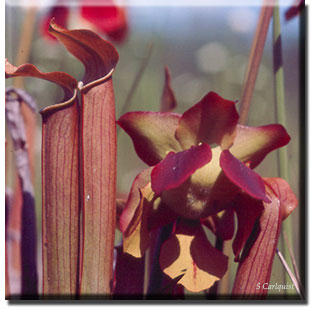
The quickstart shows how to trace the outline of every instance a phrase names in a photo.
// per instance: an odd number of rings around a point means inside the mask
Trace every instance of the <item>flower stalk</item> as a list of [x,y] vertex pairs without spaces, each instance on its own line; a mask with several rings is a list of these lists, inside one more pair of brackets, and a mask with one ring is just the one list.
[[242,93],[240,103],[241,101],[240,112],[240,117],[239,124],[246,124],[249,112],[250,105],[255,86],[256,79],[258,74],[260,64],[263,53],[270,22],[272,16],[273,10],[273,6],[268,6],[267,3],[269,1],[264,0],[254,38],[251,49],[247,70],[245,75],[245,79],[243,85]]

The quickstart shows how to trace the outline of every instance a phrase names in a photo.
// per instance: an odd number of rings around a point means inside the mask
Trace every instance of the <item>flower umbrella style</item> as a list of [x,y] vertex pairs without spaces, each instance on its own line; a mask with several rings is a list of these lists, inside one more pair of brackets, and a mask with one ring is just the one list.
[[287,144],[291,140],[283,126],[276,124],[257,127],[250,127],[237,124],[239,118],[234,101],[227,100],[210,91],[202,100],[182,114],[167,112],[131,112],[124,114],[117,122],[132,139],[137,154],[150,167],[139,174],[134,181],[124,210],[120,218],[120,224],[124,240],[124,251],[136,257],[141,257],[150,245],[150,231],[169,223],[174,223],[173,234],[162,246],[160,257],[160,265],[164,272],[173,279],[180,277],[178,283],[183,285],[188,290],[197,292],[209,288],[224,275],[227,269],[228,258],[210,244],[201,225],[210,228],[215,235],[225,240],[233,238],[234,230],[234,211],[238,220],[238,228],[233,243],[233,251],[237,262],[244,246],[254,227],[256,221],[270,205],[277,201],[283,210],[283,219],[293,211],[297,204],[295,196],[287,183],[279,178],[263,179],[253,170],[264,158],[268,153]]

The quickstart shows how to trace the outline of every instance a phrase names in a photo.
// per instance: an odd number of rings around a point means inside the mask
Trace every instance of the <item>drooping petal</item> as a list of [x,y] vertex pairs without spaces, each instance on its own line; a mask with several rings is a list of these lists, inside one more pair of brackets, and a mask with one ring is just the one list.
[[257,127],[250,127],[241,125],[237,125],[237,131],[233,146],[230,148],[230,152],[238,159],[243,162],[249,162],[251,169],[255,168],[265,157],[268,153],[289,143],[290,137],[283,126],[278,124],[269,125]]
[[176,137],[184,149],[188,149],[193,145],[197,145],[201,142],[211,144],[215,143],[219,145],[224,149],[228,148],[232,145],[236,132],[236,125],[239,118],[234,101],[224,99],[214,92],[209,92],[202,100],[184,113],[179,121],[179,125],[176,131]]
[[92,86],[96,83],[98,84],[109,76],[116,66],[119,56],[115,48],[110,42],[106,41],[94,32],[84,29],[72,30],[68,30],[56,24],[53,18],[50,23],[49,32],[54,36],[65,46],[68,51],[82,62],[85,68],[85,74],[82,80],[85,89]]
[[168,153],[164,160],[158,163],[153,169],[151,175],[152,188],[155,193],[159,195],[164,191],[169,190],[175,188],[179,186],[183,183],[198,169],[202,167],[208,163],[211,159],[212,155],[210,146],[204,143],[198,146],[193,146],[188,150],[183,151],[178,153],[172,152]]
[[131,138],[138,156],[147,164],[151,166],[156,164],[160,161],[171,151],[177,152],[182,151],[182,149],[179,143],[175,138],[175,131],[177,127],[180,116],[179,114],[172,113],[150,112],[129,112],[120,117],[117,123]]
[[220,160],[220,165],[225,174],[229,179],[229,180],[235,184],[243,190],[249,195],[254,198],[262,200],[268,203],[270,201],[266,195],[265,186],[263,180],[259,175],[236,158],[231,154],[229,150],[225,150],[221,153]]
[[148,219],[152,205],[151,203],[154,196],[150,184],[144,188],[139,190],[140,200],[139,204],[128,226],[123,235],[123,248],[124,252],[138,258],[143,256],[146,251],[150,245],[150,236],[148,228]]
[[282,219],[283,217],[281,203],[278,196],[275,193],[272,188],[267,185],[266,188],[267,193],[272,202],[268,204],[264,202],[264,210],[255,226],[254,231],[248,240],[243,251],[237,272],[232,293],[234,298],[239,299],[264,299],[268,291],[263,285],[265,283],[269,283],[272,269],[273,262],[280,232]]
[[285,220],[294,210],[298,205],[298,201],[290,186],[284,179],[278,178],[264,178],[264,181],[266,185],[267,186],[271,189],[278,198],[280,201],[281,210],[282,216],[282,220]]
[[166,65],[165,70],[165,81],[162,95],[161,102],[161,106],[160,111],[163,112],[169,112],[175,109],[177,105],[176,99],[172,88],[171,85],[171,77],[170,72],[168,67]]
[[177,284],[182,284],[186,289],[192,292],[199,292],[212,286],[214,282],[223,277],[227,269],[228,257],[223,254],[212,246],[208,240],[204,232],[200,226],[195,227],[183,226],[183,224],[178,224],[182,226],[177,228],[175,234],[162,245],[160,256],[160,265],[164,272],[173,279],[180,278]]
[[128,198],[126,205],[120,217],[120,228],[123,233],[125,232],[138,206],[140,202],[140,198],[139,191],[142,188],[146,187],[150,182],[150,176],[152,169],[153,168],[147,168],[137,175],[132,185]]
[[91,0],[82,0],[80,4],[81,4],[81,16],[95,26],[100,31],[107,35],[111,39],[114,41],[121,42],[125,39],[128,29],[126,14],[126,9],[122,6],[115,5],[115,1],[109,0],[105,1],[100,5],[91,5]]
[[239,255],[251,233],[253,229],[255,223],[258,218],[264,210],[263,202],[261,200],[257,200],[245,194],[241,194],[235,199],[235,203],[234,207],[236,212],[238,223],[237,227],[238,227],[236,235],[232,245],[234,256],[235,254],[235,261],[239,261]]
[[212,215],[202,220],[201,222],[212,231],[215,235],[223,240],[229,240],[233,238],[235,226],[234,228],[234,212],[233,208],[229,207],[228,208],[214,215]]

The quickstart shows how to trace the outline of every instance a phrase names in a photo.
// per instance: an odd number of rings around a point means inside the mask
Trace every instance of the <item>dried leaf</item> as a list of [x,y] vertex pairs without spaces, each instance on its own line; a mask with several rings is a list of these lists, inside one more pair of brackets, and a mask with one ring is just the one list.
[[23,299],[36,298],[38,291],[37,266],[36,229],[35,203],[34,196],[34,191],[30,169],[30,164],[25,130],[23,117],[21,111],[21,104],[22,98],[12,88],[6,94],[6,103],[5,107],[6,117],[6,123],[12,139],[14,147],[16,168],[19,178],[22,193],[22,207],[21,238],[21,271],[22,281],[21,295]]

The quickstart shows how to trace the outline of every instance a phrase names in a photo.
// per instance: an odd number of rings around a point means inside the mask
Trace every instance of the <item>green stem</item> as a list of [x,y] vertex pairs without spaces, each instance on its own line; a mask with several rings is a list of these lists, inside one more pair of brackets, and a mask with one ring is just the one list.
[[[284,77],[282,59],[282,50],[281,31],[280,22],[278,1],[276,1],[273,14],[273,60],[274,72],[275,94],[276,116],[276,121],[286,127],[285,95],[284,86]],[[289,261],[290,254],[288,249],[285,245],[283,234],[284,232],[287,236],[288,240],[288,244],[292,247],[293,242],[292,227],[292,220],[290,216],[282,223],[282,233],[280,238],[284,253],[284,257],[287,262]],[[287,147],[283,147],[277,151],[278,169],[279,178],[280,177],[288,181],[289,177],[288,160]],[[287,283],[291,282],[290,276],[286,273],[284,274],[286,284]],[[291,269],[291,263],[290,266]]]

